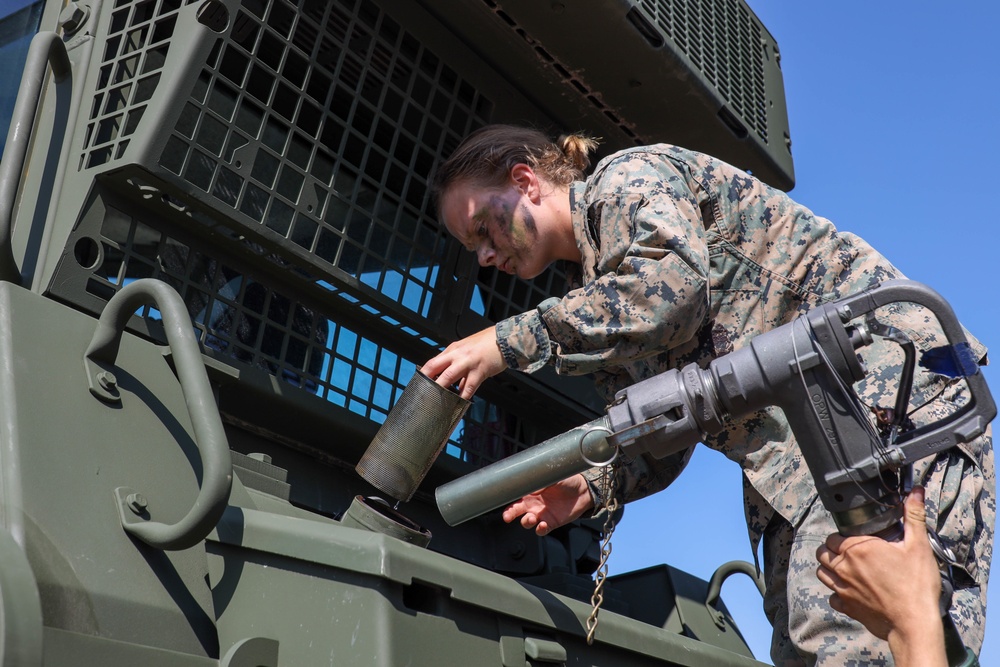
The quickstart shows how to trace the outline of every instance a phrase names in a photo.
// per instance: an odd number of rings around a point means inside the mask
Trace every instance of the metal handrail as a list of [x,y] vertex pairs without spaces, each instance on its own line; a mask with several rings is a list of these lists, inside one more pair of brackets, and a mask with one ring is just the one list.
[[175,524],[170,525],[154,521],[138,522],[122,520],[125,530],[149,545],[163,550],[175,550],[188,548],[203,540],[218,522],[226,506],[231,488],[233,472],[228,443],[187,309],[179,294],[164,282],[153,279],[140,279],[126,286],[109,300],[99,319],[93,338],[86,351],[84,360],[93,393],[108,402],[117,402],[117,387],[107,379],[114,376],[105,368],[115,364],[124,327],[137,308],[150,303],[159,309],[180,384],[194,431],[194,438],[201,457],[203,477],[198,497],[188,514]]
[[71,75],[71,67],[66,47],[60,36],[56,32],[46,31],[37,33],[31,40],[21,81],[18,91],[0,166],[0,280],[21,284],[21,276],[13,255],[12,240],[14,207],[27,155],[27,151],[45,76],[47,66],[51,66],[55,83],[61,83]]
[[729,576],[735,573],[742,573],[751,578],[761,595],[765,595],[766,587],[762,575],[754,565],[745,561],[729,561],[720,566],[713,574],[708,585],[705,602],[707,610],[717,626],[721,628],[726,624],[724,615],[717,605],[720,599],[722,585]]

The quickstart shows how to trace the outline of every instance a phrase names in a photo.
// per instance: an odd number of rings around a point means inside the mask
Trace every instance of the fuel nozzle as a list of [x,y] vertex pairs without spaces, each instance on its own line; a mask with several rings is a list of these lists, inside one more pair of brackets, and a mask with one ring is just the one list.
[[[728,420],[773,406],[784,413],[814,480],[820,498],[845,535],[876,534],[900,521],[901,509],[895,474],[899,466],[978,437],[997,411],[981,373],[961,355],[968,346],[964,331],[947,302],[931,289],[913,281],[895,280],[816,308],[797,319],[751,339],[745,347],[713,360],[705,369],[693,364],[679,370],[669,370],[619,391],[606,416],[437,488],[438,507],[450,524],[467,520],[592,467],[595,460],[623,455],[627,460],[645,452],[658,459],[695,445],[707,435],[719,432]],[[933,424],[896,434],[891,458],[852,386],[868,374],[856,351],[872,343],[879,322],[867,316],[882,307],[900,301],[926,307],[937,319],[949,343],[938,351],[939,365],[957,368],[968,381],[970,400],[956,412]],[[913,367],[908,362],[900,381],[900,414],[905,413]],[[593,443],[600,443],[601,456],[584,453]],[[911,359],[913,344],[897,340]]]

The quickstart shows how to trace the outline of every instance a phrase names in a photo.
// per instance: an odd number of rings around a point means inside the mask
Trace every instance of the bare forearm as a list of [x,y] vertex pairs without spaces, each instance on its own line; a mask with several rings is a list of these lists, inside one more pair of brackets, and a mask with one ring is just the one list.
[[942,621],[937,608],[924,610],[898,622],[897,626],[888,633],[888,641],[897,667],[946,667],[947,661],[944,646],[944,634]]

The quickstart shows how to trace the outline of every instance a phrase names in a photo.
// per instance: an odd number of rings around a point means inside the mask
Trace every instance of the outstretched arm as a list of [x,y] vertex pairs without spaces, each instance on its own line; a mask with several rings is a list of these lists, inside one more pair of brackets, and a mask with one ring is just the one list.
[[939,609],[941,586],[940,573],[927,535],[923,488],[915,487],[905,503],[904,538],[901,542],[888,542],[874,536],[844,537],[838,534],[831,535],[816,552],[820,565],[817,574],[821,582],[833,591],[829,601],[832,608],[860,621],[872,634],[887,640],[898,667],[944,667],[947,663],[944,645],[944,631]]

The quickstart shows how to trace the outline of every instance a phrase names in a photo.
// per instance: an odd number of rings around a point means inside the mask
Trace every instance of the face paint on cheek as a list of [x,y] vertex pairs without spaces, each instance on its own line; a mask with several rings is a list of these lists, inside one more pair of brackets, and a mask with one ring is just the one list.
[[511,239],[514,231],[514,208],[501,194],[490,198],[490,205],[493,214],[492,219],[494,223],[494,227],[500,236],[506,239]]
[[537,237],[537,226],[532,214],[528,207],[522,203],[521,210],[522,218],[524,222],[524,226],[528,233],[533,237]]

